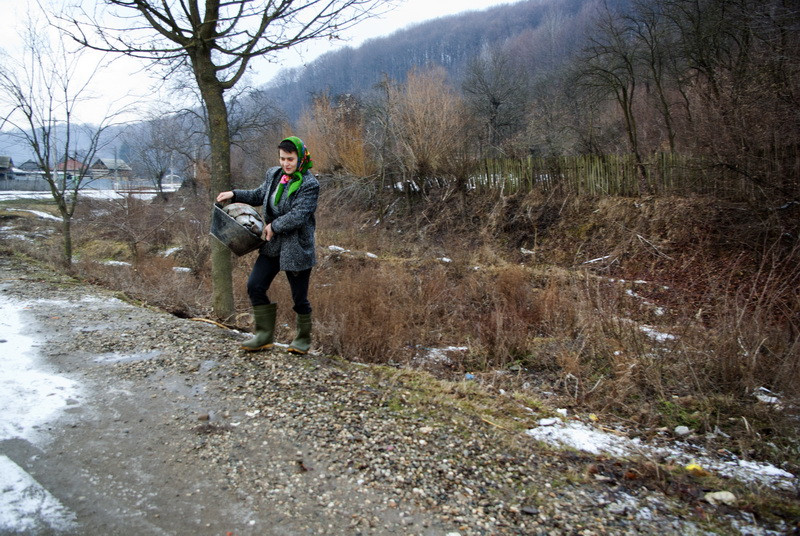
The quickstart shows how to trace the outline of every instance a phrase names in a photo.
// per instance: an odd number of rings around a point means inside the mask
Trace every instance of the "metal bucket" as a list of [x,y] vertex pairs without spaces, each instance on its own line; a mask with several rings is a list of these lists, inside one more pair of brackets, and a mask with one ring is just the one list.
[[212,218],[210,234],[220,241],[238,256],[244,255],[261,247],[265,243],[260,237],[241,225],[233,218],[227,214],[219,203],[215,203]]

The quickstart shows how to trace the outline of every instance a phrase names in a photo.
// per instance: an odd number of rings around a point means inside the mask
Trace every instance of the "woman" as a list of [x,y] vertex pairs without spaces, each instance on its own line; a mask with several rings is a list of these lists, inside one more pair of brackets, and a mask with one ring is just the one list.
[[296,315],[297,334],[288,348],[289,353],[307,354],[311,344],[311,306],[307,296],[312,266],[316,264],[315,245],[315,214],[320,184],[308,170],[313,166],[310,155],[303,142],[298,137],[288,137],[278,145],[280,165],[267,170],[265,182],[258,189],[221,192],[217,197],[217,202],[239,202],[262,208],[265,226],[263,233],[265,244],[261,247],[248,281],[247,288],[255,319],[255,336],[243,343],[241,348],[247,351],[260,351],[273,347],[277,304],[270,302],[267,292],[278,271],[285,271],[290,286]]

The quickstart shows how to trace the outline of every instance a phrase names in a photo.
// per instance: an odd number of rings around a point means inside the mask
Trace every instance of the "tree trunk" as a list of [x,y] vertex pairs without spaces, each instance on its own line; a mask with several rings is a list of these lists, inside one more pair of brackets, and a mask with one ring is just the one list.
[[72,266],[72,251],[71,228],[71,218],[67,215],[62,215],[63,245],[63,252],[64,256],[63,261],[66,268],[70,270]]
[[[223,87],[217,79],[214,67],[210,58],[195,58],[195,72],[199,88],[208,113],[208,131],[211,153],[211,190],[209,194],[213,200],[219,192],[232,190],[230,167],[230,143],[228,119]],[[230,318],[234,313],[231,252],[218,241],[211,240],[211,251],[213,296],[212,305],[214,314],[219,318],[225,320]]]
[[667,131],[670,153],[675,153],[675,146],[676,134],[674,129],[670,105],[660,76],[654,77],[662,114]]
[[646,170],[638,145],[638,135],[633,106],[633,97],[635,88],[631,87],[630,92],[624,86],[617,94],[619,103],[622,109],[630,147],[635,159],[636,165],[635,165],[639,190],[639,195],[648,195],[650,192]]

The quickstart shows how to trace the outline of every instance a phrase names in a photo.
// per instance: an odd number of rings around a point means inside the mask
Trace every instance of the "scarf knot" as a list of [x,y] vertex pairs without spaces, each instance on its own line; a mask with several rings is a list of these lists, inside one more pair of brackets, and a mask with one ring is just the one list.
[[276,206],[280,201],[288,184],[287,198],[298,189],[302,183],[302,175],[296,172],[291,175],[283,174],[278,184],[275,196],[275,202]]

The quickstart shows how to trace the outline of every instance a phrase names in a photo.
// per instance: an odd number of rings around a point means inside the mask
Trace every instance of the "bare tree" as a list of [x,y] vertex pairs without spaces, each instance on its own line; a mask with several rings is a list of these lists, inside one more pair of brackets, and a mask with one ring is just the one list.
[[[99,50],[121,53],[165,66],[170,74],[185,68],[190,70],[199,89],[208,118],[208,131],[211,153],[211,193],[231,189],[230,149],[231,145],[229,118],[224,94],[241,80],[252,60],[314,39],[331,38],[373,13],[376,8],[386,9],[390,2],[375,0],[204,0],[182,0],[178,2],[151,0],[105,0],[104,4],[112,8],[110,21],[105,21],[99,11],[91,13],[78,9],[76,17],[64,21],[65,30],[82,45]],[[213,308],[217,317],[226,318],[233,314],[233,299],[230,252],[220,244],[212,242],[212,280],[214,285]]]
[[363,106],[359,99],[349,94],[331,98],[327,93],[314,97],[312,108],[301,117],[300,126],[315,149],[315,163],[321,171],[324,170],[362,177],[372,176],[375,172],[374,161],[369,158],[364,134],[365,130]]
[[413,69],[408,73],[407,82],[401,86],[389,86],[390,113],[394,116],[391,122],[394,128],[395,143],[401,156],[400,161],[407,179],[415,177],[423,180],[423,185],[441,175],[446,174],[460,140],[464,139],[465,114],[463,102],[446,80],[446,71],[440,67],[431,67],[426,70]]
[[522,72],[513,65],[511,56],[503,50],[495,48],[484,50],[469,63],[462,87],[466,95],[469,108],[485,126],[485,138],[491,150],[499,151],[500,145],[507,137],[520,129],[523,123],[526,100],[528,96],[526,79]]
[[639,60],[652,84],[656,99],[656,106],[662,118],[666,132],[670,151],[675,153],[676,143],[676,131],[673,107],[669,97],[670,88],[674,85],[674,81],[670,80],[670,67],[676,63],[674,52],[677,47],[675,36],[663,12],[664,8],[660,2],[649,2],[645,0],[636,0],[634,4],[635,9],[634,13],[626,16],[640,45],[639,50]]
[[32,18],[25,29],[23,52],[17,56],[4,58],[4,67],[0,72],[0,97],[11,109],[0,123],[0,127],[12,126],[14,135],[22,139],[31,150],[49,188],[62,220],[63,246],[63,263],[69,268],[72,262],[72,218],[78,202],[79,193],[91,179],[90,166],[96,155],[111,139],[102,141],[105,131],[111,126],[115,114],[109,112],[97,126],[79,122],[79,107],[91,98],[91,82],[101,63],[94,63],[94,68],[88,69],[91,60],[80,52],[69,51],[60,44],[54,45],[47,40],[47,28],[38,28]]
[[166,200],[166,195],[164,191],[164,180],[172,171],[173,167],[182,165],[183,158],[176,148],[184,144],[180,131],[176,126],[180,120],[174,116],[156,118],[134,125],[125,134],[125,140],[132,154],[131,162],[135,174],[148,180],[155,186],[159,196],[162,200]]
[[797,3],[780,0],[662,0],[664,13],[677,35],[677,48],[682,60],[680,81],[691,119],[694,150],[704,155],[720,180],[738,190],[742,180],[749,184],[755,194],[771,201],[777,199],[796,200],[800,187],[797,164],[799,121],[797,112],[800,101],[800,39],[800,12]]
[[584,49],[580,62],[582,66],[579,77],[586,88],[599,94],[611,94],[619,106],[623,119],[630,150],[635,156],[640,192],[649,193],[649,186],[639,143],[639,135],[634,103],[638,94],[637,85],[641,80],[639,65],[639,45],[635,38],[635,33],[629,22],[613,10],[605,3],[597,20],[594,34],[590,38],[590,44]]
[[586,152],[591,153],[601,152],[594,134],[596,129],[593,120],[596,114],[594,101],[583,93],[576,84],[569,84],[570,80],[565,73],[558,74],[542,79],[532,90],[526,118],[527,124],[524,140],[528,153],[537,156],[556,156]]

